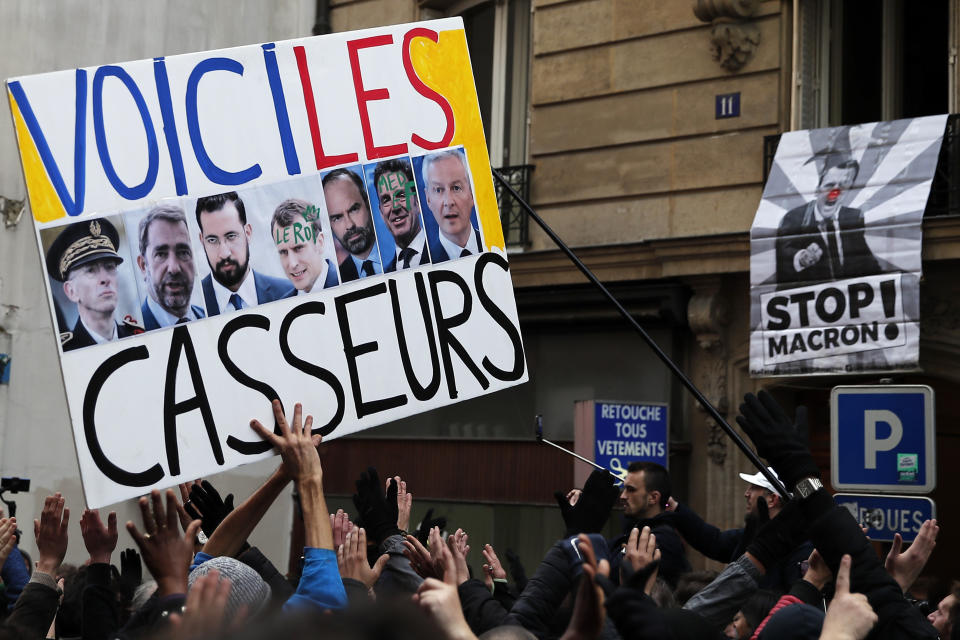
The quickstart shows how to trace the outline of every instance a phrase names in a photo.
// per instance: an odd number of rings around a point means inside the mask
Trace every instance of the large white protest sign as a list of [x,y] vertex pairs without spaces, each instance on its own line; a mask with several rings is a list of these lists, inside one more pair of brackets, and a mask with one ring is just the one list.
[[919,360],[919,281],[921,274],[921,224],[942,142],[946,116],[931,117],[786,133],[782,135],[751,231],[751,320],[750,371],[755,376],[882,372],[917,369]]
[[17,78],[6,82],[24,171],[47,276],[51,309],[61,335],[61,364],[87,503],[94,508],[273,455],[248,425],[252,418],[272,423],[270,399],[279,398],[289,413],[297,401],[315,418],[314,431],[329,439],[524,382],[528,377],[475,88],[461,20],[450,19]]

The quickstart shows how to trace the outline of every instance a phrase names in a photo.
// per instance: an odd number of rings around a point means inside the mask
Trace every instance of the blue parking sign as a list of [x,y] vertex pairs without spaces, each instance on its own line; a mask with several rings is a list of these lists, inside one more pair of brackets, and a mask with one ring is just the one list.
[[831,392],[831,482],[836,490],[887,493],[928,493],[936,487],[934,393],[930,387],[923,385],[878,385],[874,386],[837,386]]

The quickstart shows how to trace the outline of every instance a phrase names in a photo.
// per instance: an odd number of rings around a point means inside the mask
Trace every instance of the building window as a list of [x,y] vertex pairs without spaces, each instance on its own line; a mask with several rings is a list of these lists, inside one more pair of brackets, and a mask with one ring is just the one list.
[[527,158],[528,87],[530,60],[531,0],[428,0],[422,2],[421,17],[425,19],[460,15],[463,19],[491,163],[495,167],[526,164]]
[[799,30],[799,128],[805,129],[930,115],[949,112],[950,42],[950,0],[813,0],[802,3]]

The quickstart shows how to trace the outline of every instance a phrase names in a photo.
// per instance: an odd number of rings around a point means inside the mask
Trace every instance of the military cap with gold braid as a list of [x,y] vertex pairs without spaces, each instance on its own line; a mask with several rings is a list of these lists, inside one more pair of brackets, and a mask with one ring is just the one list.
[[72,269],[96,260],[111,259],[119,263],[124,261],[118,254],[119,234],[114,225],[104,218],[99,218],[70,224],[66,226],[47,251],[46,264],[49,275],[59,281],[66,281],[68,272]]

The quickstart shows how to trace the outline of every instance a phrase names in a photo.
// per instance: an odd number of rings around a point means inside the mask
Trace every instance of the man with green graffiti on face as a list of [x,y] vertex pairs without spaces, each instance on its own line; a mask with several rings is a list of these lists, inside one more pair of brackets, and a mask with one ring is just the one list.
[[427,264],[431,262],[421,218],[421,211],[411,165],[407,158],[393,158],[377,164],[374,170],[373,179],[377,194],[377,203],[384,222],[394,239],[396,244],[394,257],[384,269],[384,273]]
[[271,224],[272,237],[283,267],[284,273],[297,290],[297,295],[302,295],[339,285],[337,270],[324,254],[324,236],[319,220],[319,211],[317,207],[303,200],[290,198],[284,201],[275,209]]

